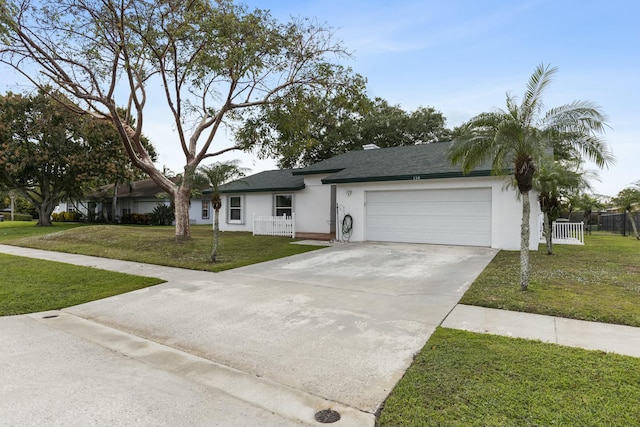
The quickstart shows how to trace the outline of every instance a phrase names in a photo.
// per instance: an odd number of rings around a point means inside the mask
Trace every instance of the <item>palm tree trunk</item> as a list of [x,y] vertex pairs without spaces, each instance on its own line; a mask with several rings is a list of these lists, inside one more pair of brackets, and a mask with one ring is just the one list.
[[213,245],[210,260],[215,263],[216,262],[218,246],[219,236],[219,209],[215,209],[214,212],[213,235]]
[[523,292],[528,290],[530,270],[529,265],[529,252],[530,230],[530,208],[529,191],[522,193],[522,212],[521,235],[520,264],[520,288]]
[[548,255],[553,255],[553,244],[552,240],[553,236],[551,224],[549,216],[547,212],[544,212],[544,217],[543,222],[544,228],[544,232]]
[[634,234],[637,240],[640,240],[640,235],[638,234],[638,230],[635,222],[633,214],[630,212],[628,212],[628,216],[629,220],[631,223]]

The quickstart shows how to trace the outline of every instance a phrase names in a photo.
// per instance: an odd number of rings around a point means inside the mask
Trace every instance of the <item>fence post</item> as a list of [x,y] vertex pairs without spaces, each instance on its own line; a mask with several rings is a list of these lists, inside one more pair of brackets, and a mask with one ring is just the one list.
[[295,239],[295,213],[292,213],[292,220],[291,218],[292,226],[292,238]]
[[257,214],[253,213],[253,216],[252,231],[254,237],[256,234],[256,215]]

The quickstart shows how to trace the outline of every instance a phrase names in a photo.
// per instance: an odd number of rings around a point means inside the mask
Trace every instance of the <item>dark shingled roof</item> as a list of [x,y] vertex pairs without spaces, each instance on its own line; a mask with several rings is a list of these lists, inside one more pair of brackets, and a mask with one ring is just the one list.
[[[119,198],[156,198],[157,195],[161,193],[166,193],[150,178],[141,180],[130,183],[118,183],[117,193]],[[111,197],[112,191],[113,193],[114,184],[107,184],[93,191],[89,196],[91,198],[100,198]],[[175,182],[175,178],[171,179]]]
[[239,179],[223,185],[219,188],[222,193],[266,192],[283,191],[295,191],[305,188],[303,176],[294,176],[291,169],[285,169],[283,170],[274,170],[261,172],[251,176],[245,177]]
[[351,151],[300,169],[291,169],[262,172],[221,186],[221,193],[289,191],[304,189],[304,175],[324,174],[329,175],[321,181],[325,184],[360,182],[392,181],[459,177],[470,176],[491,176],[491,165],[487,164],[473,170],[464,176],[460,166],[452,166],[448,157],[448,152],[452,142],[441,142],[428,144]]
[[[448,151],[452,142],[441,142],[426,144],[354,151],[343,154],[294,171],[294,175],[324,174],[332,173],[321,181],[326,184],[333,183],[367,182],[460,177],[464,176],[459,166],[452,166],[448,158]],[[490,164],[475,169],[465,176],[489,176],[491,169]]]

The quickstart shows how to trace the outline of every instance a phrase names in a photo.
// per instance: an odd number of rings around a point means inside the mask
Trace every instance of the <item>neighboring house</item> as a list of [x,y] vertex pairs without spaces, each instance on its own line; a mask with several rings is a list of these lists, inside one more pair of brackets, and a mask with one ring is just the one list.
[[[225,231],[253,231],[253,216],[290,216],[295,213],[296,233],[330,233],[340,240],[345,240],[342,224],[351,219],[350,241],[378,241],[480,246],[513,250],[520,249],[521,205],[516,190],[506,188],[504,177],[491,176],[490,167],[479,168],[464,177],[459,167],[451,166],[447,156],[451,143],[434,143],[430,144],[379,149],[373,145],[364,150],[352,151],[300,169],[277,170],[258,173],[221,186],[223,198],[219,228]],[[531,206],[530,226],[532,251],[537,249],[539,232],[537,194],[530,194]]]
[[[140,214],[151,213],[158,204],[170,205],[169,196],[162,197],[161,195],[166,193],[151,179],[145,179],[131,183],[118,184],[117,201],[115,208],[116,219],[121,219],[124,215],[133,213]],[[87,198],[96,202],[87,201],[79,202],[61,202],[54,212],[77,211],[87,216],[90,209],[96,215],[100,215],[105,208],[110,216],[112,209],[113,183],[102,187]],[[209,195],[205,196],[192,198],[190,206],[190,218],[192,224],[213,224],[213,214]]]

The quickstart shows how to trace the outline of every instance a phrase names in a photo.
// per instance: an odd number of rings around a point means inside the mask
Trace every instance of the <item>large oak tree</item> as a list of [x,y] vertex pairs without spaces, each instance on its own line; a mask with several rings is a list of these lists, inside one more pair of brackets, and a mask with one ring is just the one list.
[[[251,149],[262,141],[256,140],[226,143],[219,147],[213,140],[225,126],[238,125],[265,105],[281,102],[302,90],[324,89],[344,82],[351,71],[331,62],[344,52],[330,30],[311,21],[300,19],[281,24],[263,10],[250,11],[227,0],[65,0],[45,3],[27,0],[10,0],[0,5],[1,33],[6,41],[0,48],[0,61],[13,66],[36,85],[49,84],[71,97],[79,107],[78,111],[112,122],[132,163],[145,172],[175,200],[176,237],[183,240],[190,237],[188,206],[196,168],[203,160],[234,149]],[[166,177],[155,165],[141,141],[151,90],[162,95],[162,102],[175,130],[175,146],[184,156],[184,179],[177,184]],[[124,115],[118,107],[125,107]]]
[[122,155],[119,142],[114,136],[113,126],[98,122],[93,118],[79,116],[72,112],[72,106],[66,101],[70,108],[61,108],[60,103],[64,97],[58,93],[56,101],[42,91],[34,95],[9,94],[0,97],[0,185],[17,192],[30,201],[38,211],[38,225],[51,225],[50,218],[55,206],[62,200],[80,200],[90,187],[106,183],[124,176],[131,171],[129,159]]

